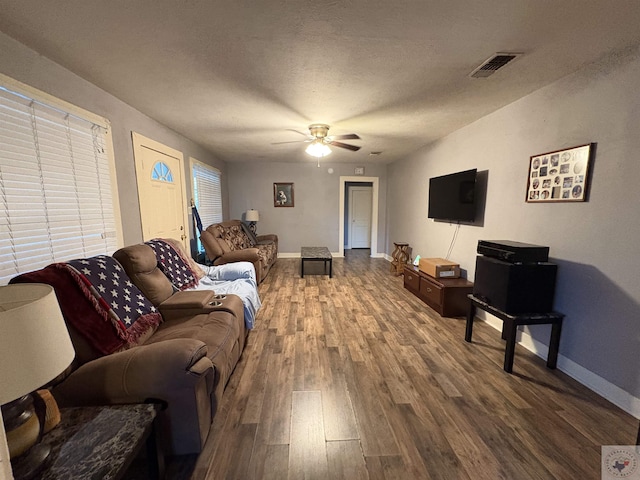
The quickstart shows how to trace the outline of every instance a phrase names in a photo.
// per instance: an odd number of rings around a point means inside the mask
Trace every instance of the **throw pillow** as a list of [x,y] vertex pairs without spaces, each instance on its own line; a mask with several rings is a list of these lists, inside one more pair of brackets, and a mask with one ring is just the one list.
[[258,242],[256,236],[251,230],[248,225],[244,224],[246,223],[241,223],[243,230],[248,237],[250,241],[252,247],[256,246]]

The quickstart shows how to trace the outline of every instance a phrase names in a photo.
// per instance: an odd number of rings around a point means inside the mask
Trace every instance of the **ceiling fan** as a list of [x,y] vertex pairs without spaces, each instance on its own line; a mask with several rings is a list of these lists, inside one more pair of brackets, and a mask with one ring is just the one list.
[[309,137],[305,140],[290,142],[277,142],[273,144],[294,143],[302,142],[311,144],[305,150],[309,155],[320,158],[328,155],[332,152],[329,146],[333,146],[353,151],[358,151],[361,147],[341,142],[337,140],[350,140],[361,139],[357,134],[334,135],[328,136],[329,125],[323,124],[312,124],[308,127],[310,134],[303,134],[295,130],[296,132]]

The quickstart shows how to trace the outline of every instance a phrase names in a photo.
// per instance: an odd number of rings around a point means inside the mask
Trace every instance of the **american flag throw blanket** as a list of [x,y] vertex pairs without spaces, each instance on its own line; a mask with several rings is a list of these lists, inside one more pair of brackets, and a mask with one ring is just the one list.
[[156,326],[161,322],[162,317],[153,305],[130,280],[117,260],[109,256],[102,255],[94,257],[55,264],[59,268],[68,270],[71,275],[84,294],[90,301],[101,318],[110,321],[114,327],[118,336],[129,345],[136,344],[141,335],[151,328]]

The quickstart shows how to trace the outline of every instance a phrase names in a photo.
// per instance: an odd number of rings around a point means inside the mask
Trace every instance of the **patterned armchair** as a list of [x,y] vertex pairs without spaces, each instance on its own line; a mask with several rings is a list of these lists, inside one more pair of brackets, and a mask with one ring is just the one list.
[[258,282],[262,282],[277,258],[278,246],[278,235],[272,234],[255,236],[241,220],[231,220],[211,225],[201,233],[200,239],[204,247],[208,259],[215,265],[219,265],[233,262],[248,261],[254,264]]

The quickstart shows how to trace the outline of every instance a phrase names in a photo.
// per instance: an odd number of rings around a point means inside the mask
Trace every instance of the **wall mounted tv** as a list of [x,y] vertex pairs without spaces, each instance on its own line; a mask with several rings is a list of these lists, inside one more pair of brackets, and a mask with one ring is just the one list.
[[430,178],[429,183],[429,192],[428,217],[438,220],[461,222],[474,222],[476,218],[476,187],[477,169],[473,169],[436,177]]

